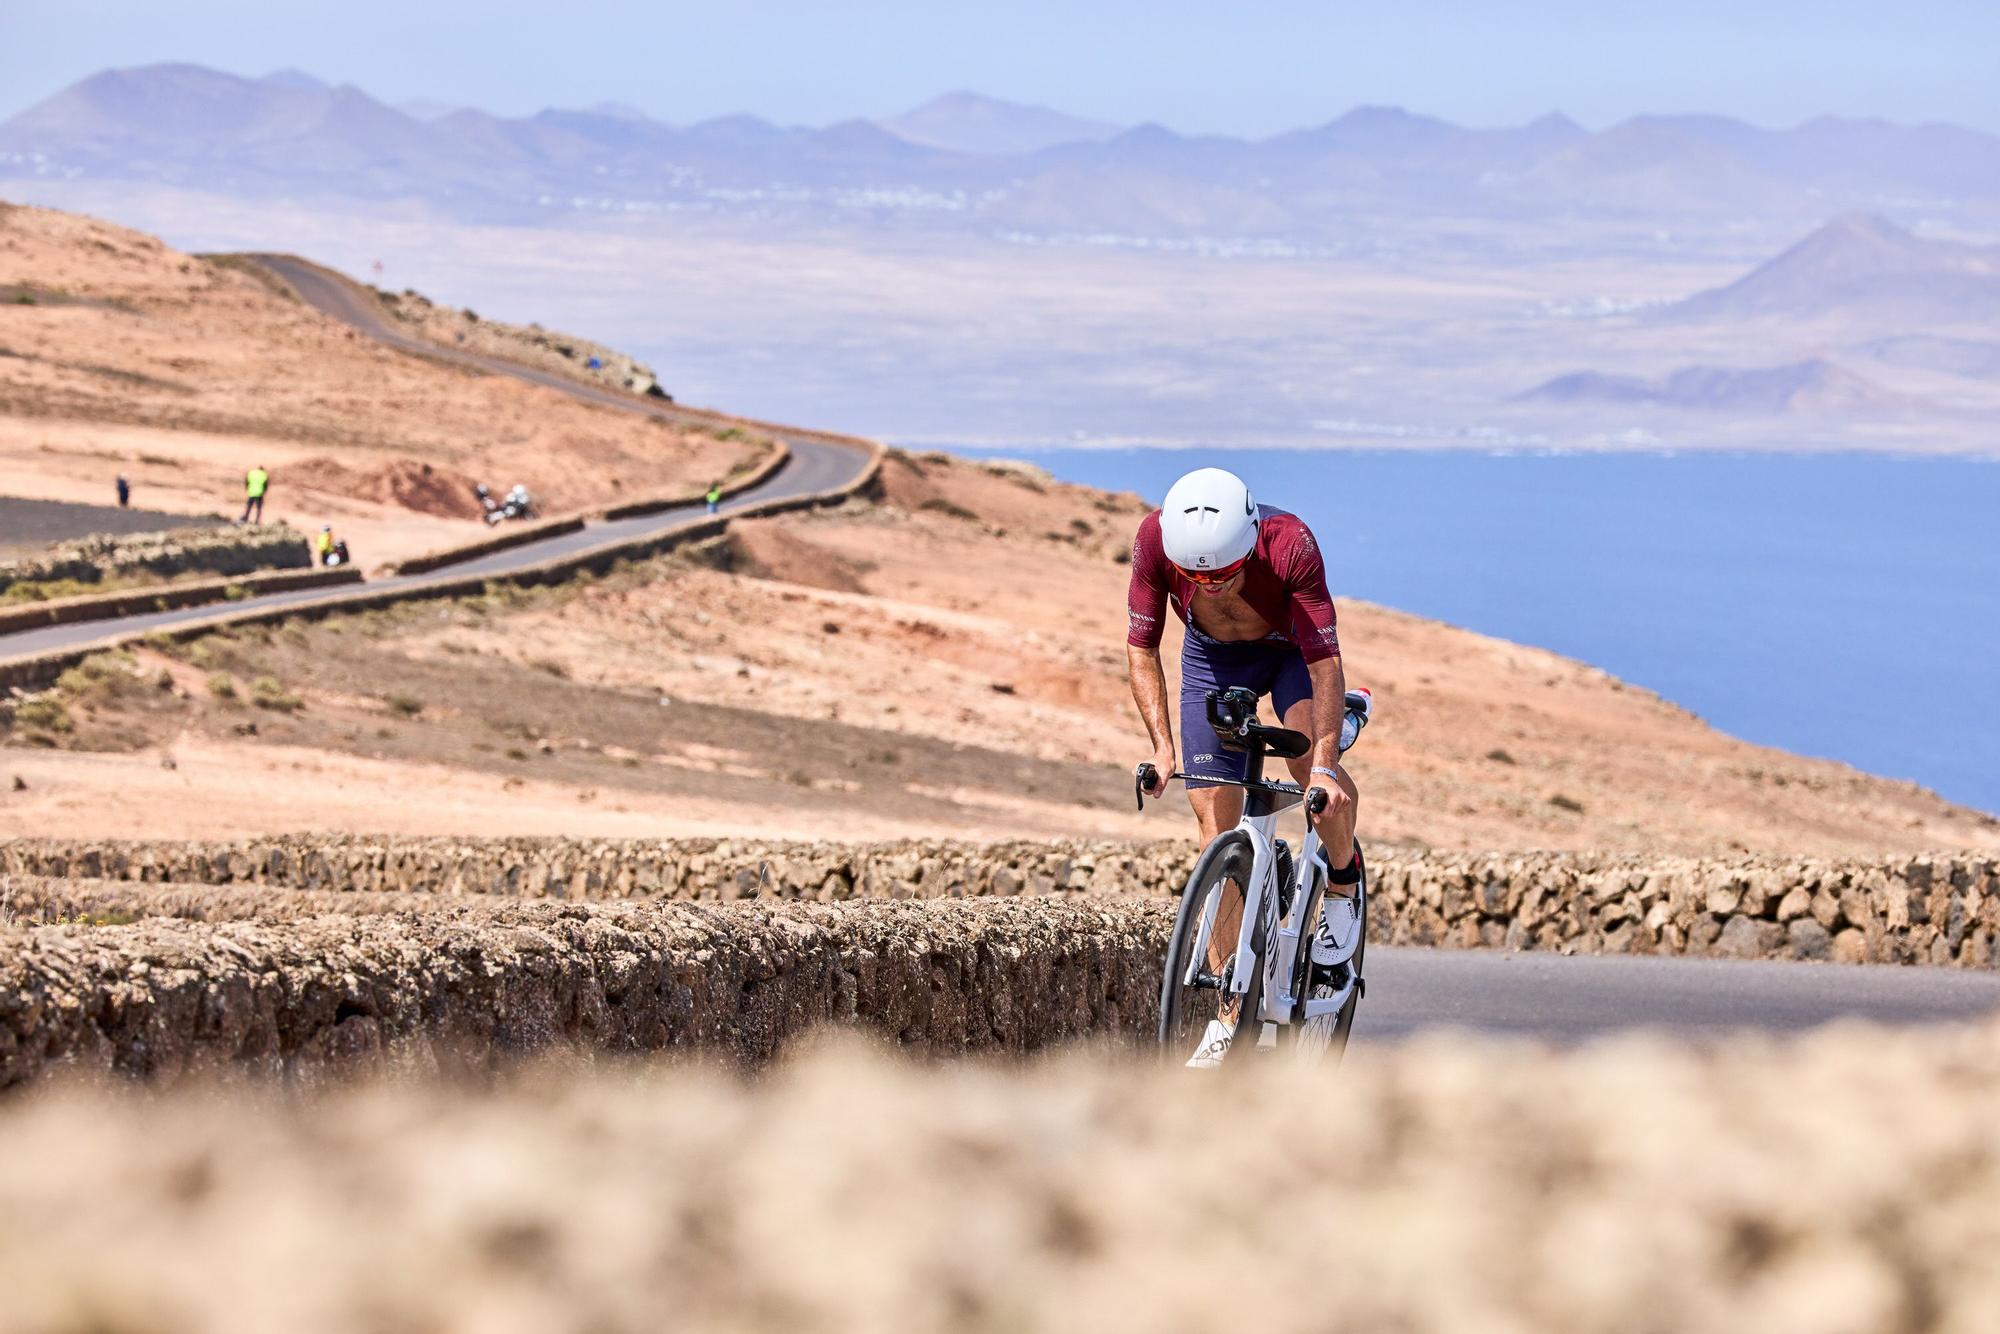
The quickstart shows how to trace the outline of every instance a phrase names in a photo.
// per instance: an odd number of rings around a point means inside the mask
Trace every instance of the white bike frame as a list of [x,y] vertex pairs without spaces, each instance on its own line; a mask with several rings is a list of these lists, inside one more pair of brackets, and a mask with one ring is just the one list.
[[[1254,961],[1254,928],[1262,921],[1266,942],[1263,997],[1257,1020],[1261,1023],[1290,1024],[1300,1003],[1292,988],[1300,949],[1307,948],[1316,923],[1302,921],[1323,873],[1317,835],[1309,822],[1295,865],[1301,882],[1284,921],[1278,919],[1275,842],[1278,813],[1268,790],[1246,791],[1245,813],[1235,828],[1247,834],[1252,848],[1252,864],[1244,894],[1244,910],[1228,985],[1229,993],[1239,998],[1248,992]],[[1206,962],[1225,881],[1210,887],[1182,985],[1192,986]],[[1301,1022],[1337,1013],[1346,1004],[1359,978],[1351,968],[1347,983],[1334,997],[1304,1000]],[[1355,885],[1357,912],[1365,912],[1365,884]],[[1361,936],[1359,931],[1341,961],[1351,958]],[[1281,791],[1292,788],[1290,784],[1271,784]]]

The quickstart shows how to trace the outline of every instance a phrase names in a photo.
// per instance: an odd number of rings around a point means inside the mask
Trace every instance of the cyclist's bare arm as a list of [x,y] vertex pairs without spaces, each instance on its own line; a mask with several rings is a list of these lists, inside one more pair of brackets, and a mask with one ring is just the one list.
[[1177,767],[1165,676],[1158,648],[1128,644],[1128,667],[1132,694],[1154,750],[1154,764],[1158,772],[1157,785],[1150,791],[1154,796],[1165,791],[1167,775]]

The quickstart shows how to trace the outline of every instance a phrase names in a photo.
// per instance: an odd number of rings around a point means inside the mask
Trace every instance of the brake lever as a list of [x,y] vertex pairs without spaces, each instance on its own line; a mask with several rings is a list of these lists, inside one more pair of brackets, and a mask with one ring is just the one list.
[[1307,794],[1307,810],[1310,815],[1317,816],[1324,812],[1329,802],[1330,798],[1328,791],[1324,787],[1314,786]]
[[1135,767],[1135,799],[1137,810],[1143,813],[1144,801],[1151,783],[1157,776],[1157,768],[1149,762],[1142,762]]

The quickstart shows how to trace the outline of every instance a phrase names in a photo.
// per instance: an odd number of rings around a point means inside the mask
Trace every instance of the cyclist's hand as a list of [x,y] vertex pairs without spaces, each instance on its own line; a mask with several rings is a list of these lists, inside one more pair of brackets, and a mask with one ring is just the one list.
[[1135,776],[1142,791],[1148,796],[1158,797],[1166,791],[1167,775],[1171,770],[1171,766],[1163,767],[1157,755],[1153,760],[1143,762],[1135,766]]
[[1163,795],[1167,789],[1169,776],[1175,771],[1177,758],[1172,749],[1159,751],[1153,758],[1152,763],[1158,774],[1158,782],[1151,795],[1158,796]]
[[[1331,853],[1336,852],[1334,834],[1340,833],[1339,843],[1346,845],[1351,837],[1354,802],[1353,798],[1340,783],[1319,781],[1310,791],[1308,803],[1308,817],[1316,834]],[[1324,803],[1310,799],[1310,794],[1324,794]]]

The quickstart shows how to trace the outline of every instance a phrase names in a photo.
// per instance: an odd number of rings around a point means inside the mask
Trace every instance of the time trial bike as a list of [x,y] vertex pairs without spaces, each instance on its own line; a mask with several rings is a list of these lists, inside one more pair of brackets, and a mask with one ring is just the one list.
[[[1257,722],[1255,692],[1238,687],[1207,692],[1208,717],[1226,747],[1246,754],[1243,815],[1235,828],[1220,833],[1204,848],[1185,886],[1165,958],[1157,1039],[1169,1054],[1184,1053],[1234,1001],[1238,1020],[1224,1061],[1241,1061],[1261,1048],[1289,1049],[1302,1060],[1343,1054],[1365,986],[1363,972],[1368,913],[1367,876],[1356,843],[1355,926],[1349,938],[1314,958],[1312,944],[1328,882],[1329,869],[1309,820],[1298,858],[1276,834],[1277,815],[1309,798],[1297,784],[1263,777],[1265,757],[1298,758],[1310,752],[1311,739],[1299,732]],[[1233,949],[1213,949],[1217,917],[1227,895],[1243,903]],[[1366,691],[1349,691],[1342,751],[1370,717],[1372,700]],[[1159,774],[1148,762],[1136,770],[1139,806]],[[1315,788],[1310,798],[1312,814],[1322,811],[1328,794]],[[1177,770],[1168,779],[1190,777]]]

